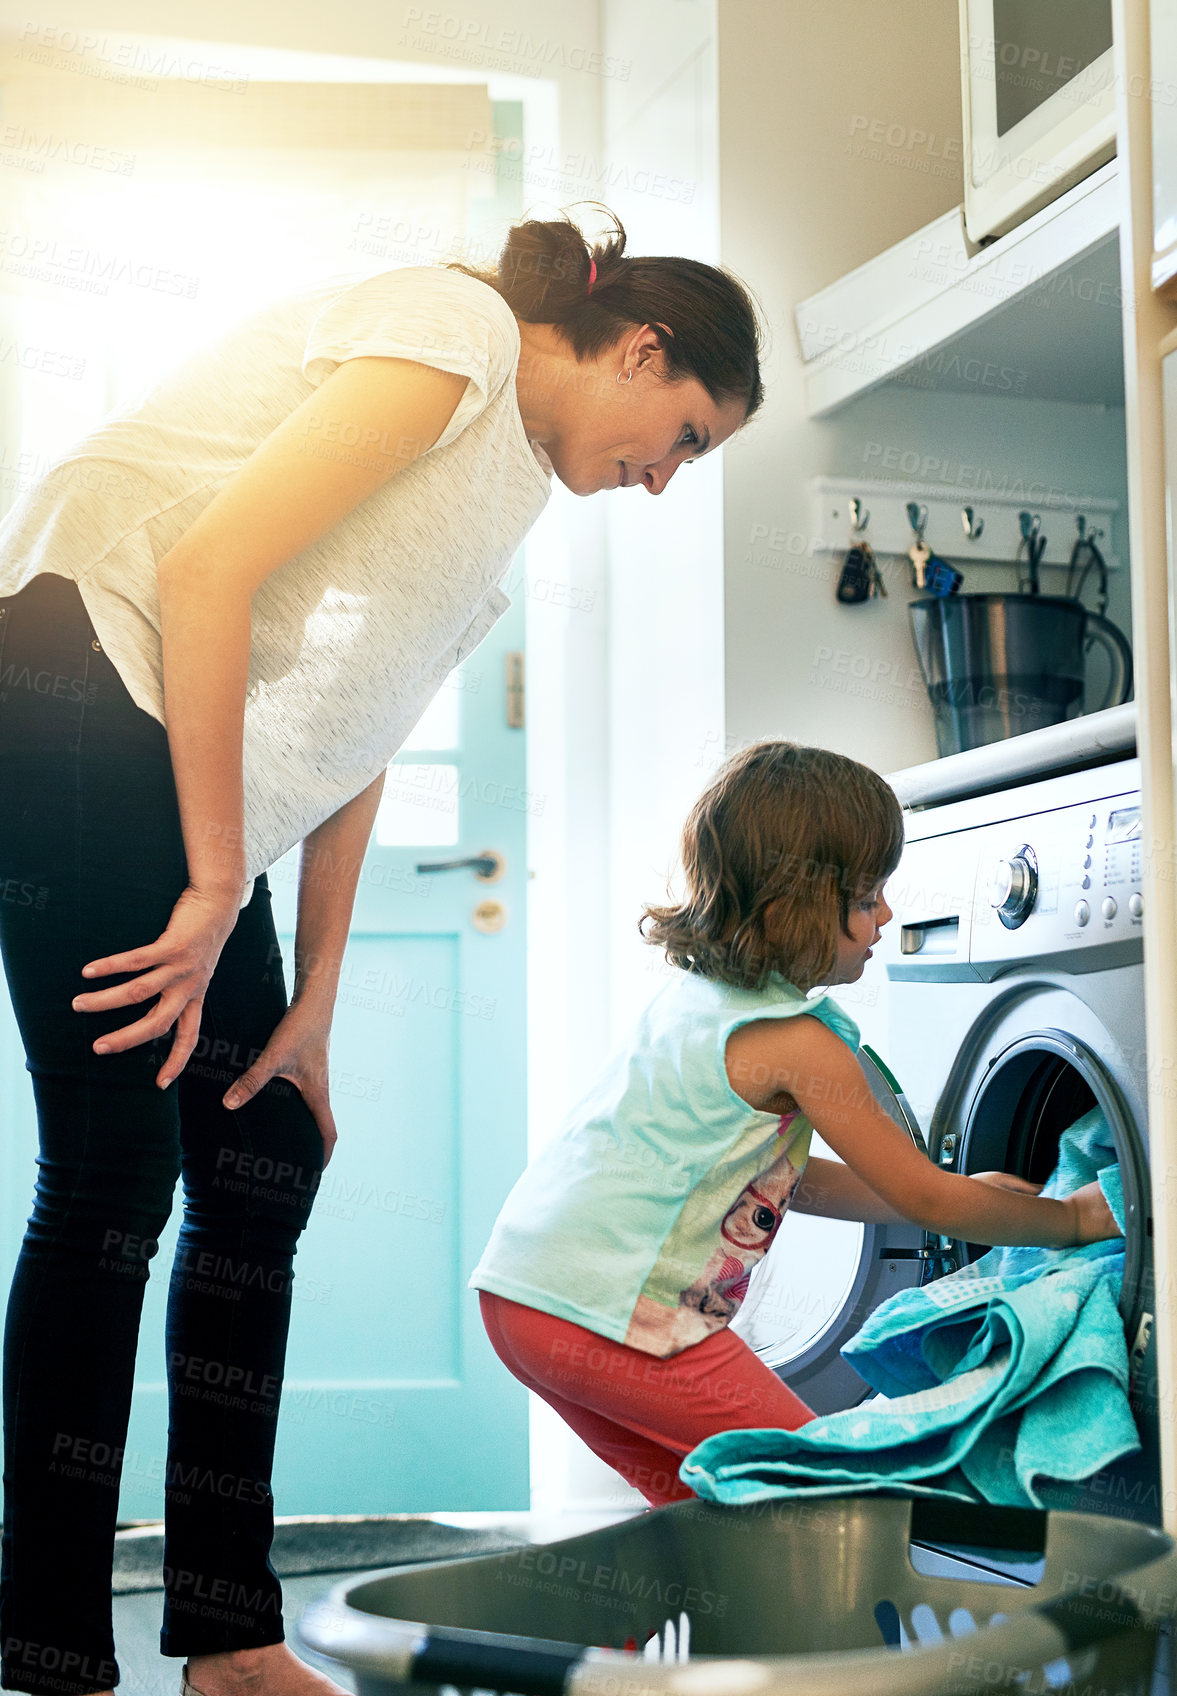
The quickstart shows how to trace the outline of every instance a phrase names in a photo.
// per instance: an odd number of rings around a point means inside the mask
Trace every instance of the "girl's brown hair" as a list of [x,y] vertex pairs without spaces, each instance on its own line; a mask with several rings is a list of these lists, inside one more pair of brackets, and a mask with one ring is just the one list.
[[[661,341],[668,380],[696,377],[718,406],[736,398],[744,404],[746,419],[760,407],[764,393],[760,374],[761,330],[754,304],[746,288],[729,271],[687,258],[626,256],[626,232],[617,217],[606,209],[613,233],[591,244],[567,213],[554,220],[525,219],[511,227],[494,272],[454,262],[450,265],[489,284],[504,298],[514,315],[525,322],[556,324],[580,359],[592,359],[617,342],[625,331],[646,324],[670,331]],[[589,293],[592,264],[597,272]]]
[[847,933],[850,903],[865,896],[895,869],[903,847],[903,820],[897,797],[879,775],[852,759],[824,749],[780,741],[762,741],[729,758],[695,804],[684,827],[681,849],[687,896],[679,905],[648,907],[638,925],[646,941],[663,947],[671,964],[736,985],[760,989],[775,971],[804,990],[830,981],[836,962],[838,928]]

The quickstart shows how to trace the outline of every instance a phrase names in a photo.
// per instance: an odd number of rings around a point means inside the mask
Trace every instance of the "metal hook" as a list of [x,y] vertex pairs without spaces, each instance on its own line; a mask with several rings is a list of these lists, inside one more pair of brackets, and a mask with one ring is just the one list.
[[1104,536],[1104,531],[1100,528],[1092,527],[1091,531],[1087,531],[1087,520],[1084,514],[1078,513],[1076,517],[1076,524],[1078,536],[1078,545],[1085,546],[1093,543]]
[[[1040,591],[1039,566],[1047,544],[1047,538],[1040,533],[1041,515],[1024,510],[1018,513],[1022,539],[1017,550],[1017,558],[1021,555],[1022,547],[1026,549],[1029,573],[1025,586],[1031,594],[1037,595]],[[1018,590],[1022,593],[1023,585],[1019,579]]]
[[860,499],[855,497],[850,499],[848,503],[852,532],[860,535],[865,531],[869,523],[869,509],[865,509]]
[[984,529],[984,519],[974,517],[974,509],[970,506],[964,506],[962,510],[962,523],[966,536],[972,541],[980,538]]
[[915,535],[918,542],[922,542],[924,533],[928,519],[928,506],[912,501],[906,504],[906,511],[909,523]]

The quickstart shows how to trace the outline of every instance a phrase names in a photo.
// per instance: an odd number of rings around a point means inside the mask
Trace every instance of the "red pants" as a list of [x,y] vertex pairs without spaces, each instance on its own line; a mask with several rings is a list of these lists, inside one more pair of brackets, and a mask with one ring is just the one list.
[[693,1492],[677,1477],[681,1460],[703,1439],[721,1430],[754,1427],[796,1429],[814,1416],[811,1410],[763,1364],[745,1342],[726,1328],[668,1358],[654,1356],[608,1339],[568,1321],[481,1290],[480,1299],[483,1322],[496,1353],[513,1375],[552,1406],[585,1443],[655,1506],[692,1498]]

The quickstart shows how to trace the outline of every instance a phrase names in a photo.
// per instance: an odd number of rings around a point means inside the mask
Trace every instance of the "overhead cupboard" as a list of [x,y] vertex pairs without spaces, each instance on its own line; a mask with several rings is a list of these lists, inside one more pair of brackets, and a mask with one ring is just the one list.
[[978,243],[1003,234],[1114,155],[1116,138],[1115,78],[1111,0],[960,0],[964,185],[964,220],[970,239]]

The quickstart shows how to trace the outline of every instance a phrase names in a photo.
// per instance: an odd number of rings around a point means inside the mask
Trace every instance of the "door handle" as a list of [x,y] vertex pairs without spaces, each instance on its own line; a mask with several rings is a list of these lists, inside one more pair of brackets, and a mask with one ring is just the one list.
[[493,850],[483,850],[480,854],[448,861],[418,863],[415,868],[416,873],[433,873],[453,871],[461,869],[473,869],[479,881],[492,882],[501,877],[505,869],[505,862],[502,856]]

